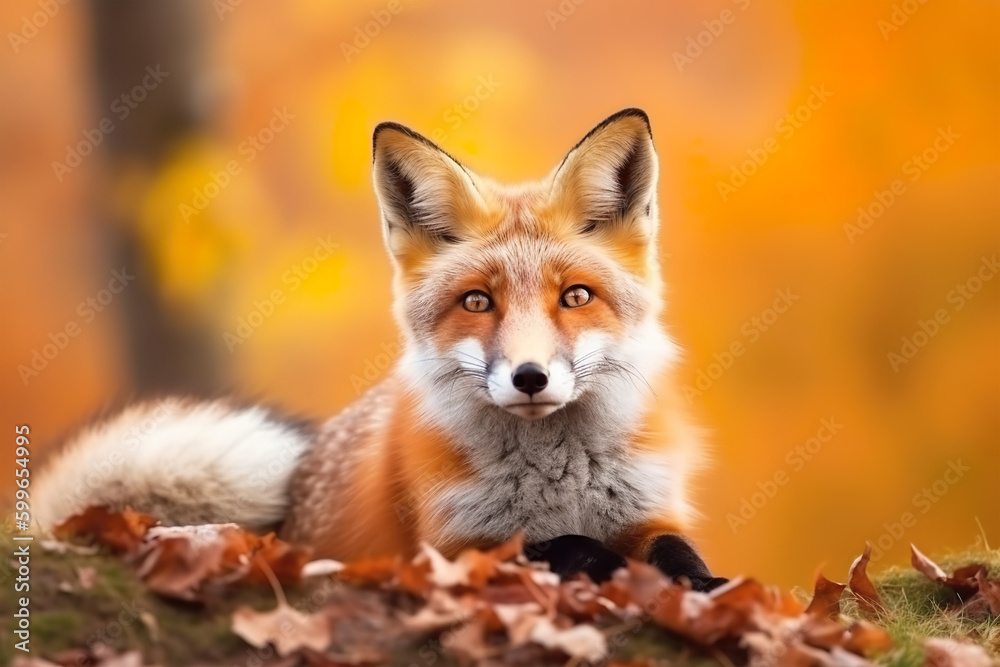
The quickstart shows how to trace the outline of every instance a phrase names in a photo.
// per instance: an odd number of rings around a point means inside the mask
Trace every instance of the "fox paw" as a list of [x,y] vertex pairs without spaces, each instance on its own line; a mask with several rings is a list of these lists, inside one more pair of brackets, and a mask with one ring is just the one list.
[[686,579],[690,581],[693,590],[707,592],[726,583],[728,579],[713,576],[692,543],[681,535],[667,534],[656,538],[651,547],[648,561],[659,568],[663,573],[676,580]]
[[525,547],[525,555],[531,560],[548,562],[551,570],[564,579],[581,572],[586,574],[594,581],[598,583],[608,580],[614,571],[626,565],[625,558],[613,551],[597,540],[580,535],[567,535]]
[[729,581],[727,578],[719,577],[692,577],[690,580],[692,590],[702,592],[709,592],[725,584]]

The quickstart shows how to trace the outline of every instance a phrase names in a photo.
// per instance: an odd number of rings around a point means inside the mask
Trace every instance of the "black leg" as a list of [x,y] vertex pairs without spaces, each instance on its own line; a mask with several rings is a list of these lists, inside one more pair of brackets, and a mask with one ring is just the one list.
[[693,590],[702,591],[709,591],[725,583],[727,579],[713,576],[693,545],[683,537],[678,535],[663,535],[656,538],[651,546],[648,559],[650,563],[672,578],[687,578],[691,583]]
[[626,565],[625,559],[596,540],[584,536],[574,535],[566,535],[525,547],[525,554],[531,560],[549,562],[551,570],[564,579],[580,572],[586,573],[591,579],[598,583],[609,579],[614,571]]

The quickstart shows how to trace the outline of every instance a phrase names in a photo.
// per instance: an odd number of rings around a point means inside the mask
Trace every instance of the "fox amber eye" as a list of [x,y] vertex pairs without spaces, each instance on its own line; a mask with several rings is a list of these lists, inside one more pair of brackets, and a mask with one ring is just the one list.
[[464,296],[463,305],[466,310],[472,312],[484,312],[492,309],[492,302],[489,296],[480,291],[473,291],[468,293]]
[[591,292],[585,287],[578,285],[566,290],[562,296],[562,305],[566,307],[573,308],[579,307],[588,303],[592,298]]

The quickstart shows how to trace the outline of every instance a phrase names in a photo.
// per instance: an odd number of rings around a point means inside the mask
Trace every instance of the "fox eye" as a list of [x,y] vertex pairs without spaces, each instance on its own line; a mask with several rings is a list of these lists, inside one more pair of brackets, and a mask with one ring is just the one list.
[[492,309],[493,304],[489,296],[483,292],[478,290],[469,292],[464,297],[463,302],[463,306],[467,311],[474,312],[485,312]]
[[561,297],[561,304],[565,307],[574,308],[582,306],[590,302],[592,298],[591,292],[585,287],[580,285],[576,285],[566,290]]

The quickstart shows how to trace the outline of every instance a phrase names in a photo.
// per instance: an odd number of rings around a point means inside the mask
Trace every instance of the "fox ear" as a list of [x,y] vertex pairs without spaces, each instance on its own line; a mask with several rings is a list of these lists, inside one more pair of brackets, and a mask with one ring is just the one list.
[[390,253],[406,265],[410,264],[409,260],[433,254],[446,244],[458,242],[468,237],[471,231],[464,222],[477,219],[485,204],[469,172],[453,158],[425,137],[397,123],[383,122],[376,127],[373,137],[373,177],[376,194],[380,205],[384,236]]
[[585,233],[600,231],[627,231],[634,240],[652,241],[655,237],[657,224],[656,197],[658,166],[648,116],[640,109],[626,109],[611,116],[595,127],[569,152],[556,170],[553,182],[553,195],[570,209],[570,214],[579,231]]

